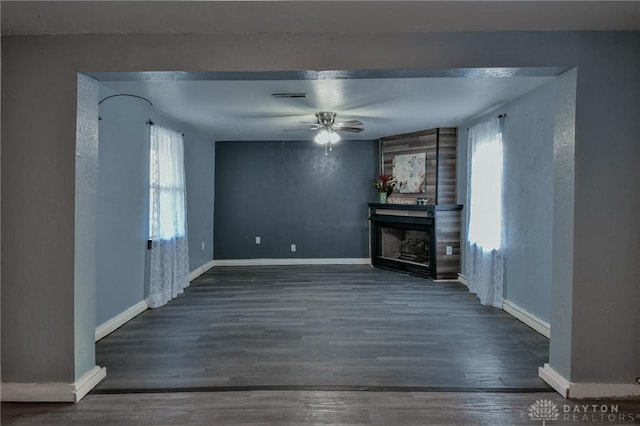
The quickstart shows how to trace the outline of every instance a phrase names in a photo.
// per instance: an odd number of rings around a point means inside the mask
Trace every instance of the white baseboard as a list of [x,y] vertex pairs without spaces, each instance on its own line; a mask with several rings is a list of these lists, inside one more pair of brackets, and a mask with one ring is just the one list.
[[197,268],[193,271],[189,273],[189,281],[192,281],[202,275],[210,269],[215,266],[215,262],[216,261],[212,260]]
[[575,383],[571,382],[569,390],[569,398],[576,399],[612,399],[617,398],[621,399],[628,398],[636,398],[640,397],[640,385],[636,384],[616,383]]
[[468,287],[466,276],[462,274],[458,274],[458,282],[459,282],[464,285]]
[[74,402],[74,388],[73,384],[67,383],[2,383],[1,398],[3,402]]
[[568,398],[570,385],[570,382],[563,377],[552,368],[550,367],[548,363],[545,363],[543,367],[539,367],[538,372],[539,377],[543,380],[548,384],[562,396],[565,398]]
[[95,366],[95,367],[84,375],[78,380],[74,384],[75,389],[74,396],[74,402],[78,402],[89,392],[101,381],[106,377],[106,367]]
[[578,399],[603,399],[626,398],[636,398],[640,396],[640,385],[631,383],[591,383],[571,382],[566,379],[545,362],[544,366],[539,368],[539,377],[547,383],[561,395],[565,398]]
[[147,303],[143,300],[132,306],[116,316],[96,327],[95,334],[95,342],[105,337],[147,309],[148,307]]
[[2,383],[1,390],[1,400],[4,402],[72,402],[77,403],[92,389],[102,380],[106,377],[106,368],[96,366],[74,383]]
[[351,265],[370,264],[370,258],[277,258],[266,258],[264,259],[222,259],[213,261],[214,266],[275,266],[298,265]]
[[550,339],[550,324],[546,322],[515,304],[507,300],[503,300],[503,310],[522,322],[544,336]]

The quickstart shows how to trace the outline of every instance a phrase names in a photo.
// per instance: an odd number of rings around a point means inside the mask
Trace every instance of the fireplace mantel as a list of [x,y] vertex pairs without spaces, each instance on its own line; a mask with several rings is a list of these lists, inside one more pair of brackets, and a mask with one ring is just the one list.
[[370,209],[385,211],[403,211],[409,214],[409,212],[424,211],[430,212],[441,211],[459,211],[463,209],[463,205],[437,205],[431,204],[425,205],[403,204],[377,203],[369,203],[368,205]]
[[460,269],[460,237],[462,205],[414,205],[369,203],[370,235],[370,250],[372,266],[401,271],[437,279],[456,279]]

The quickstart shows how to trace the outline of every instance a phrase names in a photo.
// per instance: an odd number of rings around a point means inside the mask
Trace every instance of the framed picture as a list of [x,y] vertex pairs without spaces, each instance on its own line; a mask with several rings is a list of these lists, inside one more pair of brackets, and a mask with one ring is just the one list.
[[392,165],[393,175],[397,180],[395,191],[399,193],[412,194],[421,193],[425,193],[426,165],[426,153],[422,153],[401,155],[394,155]]

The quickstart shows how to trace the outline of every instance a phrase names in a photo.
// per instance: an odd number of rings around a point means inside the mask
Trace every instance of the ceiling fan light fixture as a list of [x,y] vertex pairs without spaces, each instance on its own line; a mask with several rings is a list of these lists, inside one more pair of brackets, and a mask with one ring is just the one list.
[[314,138],[314,141],[319,144],[328,144],[326,143],[334,144],[340,141],[341,139],[340,135],[331,129],[323,128],[317,132]]
[[330,142],[330,132],[326,129],[320,129],[316,134],[314,138],[314,141],[319,144],[326,144]]

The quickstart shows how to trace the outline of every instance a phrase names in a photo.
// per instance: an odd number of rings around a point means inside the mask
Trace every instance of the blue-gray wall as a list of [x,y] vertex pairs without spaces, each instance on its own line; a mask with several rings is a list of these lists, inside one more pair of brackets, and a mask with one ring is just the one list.
[[179,129],[185,128],[184,136],[185,175],[187,190],[187,220],[189,244],[189,262],[191,272],[213,260],[214,196],[215,144],[212,137],[205,135],[187,127],[183,126]]
[[[149,130],[146,124],[151,108],[142,100],[129,97],[116,97],[107,100],[100,105],[99,138],[99,181],[98,190],[96,288],[96,326],[101,324],[144,299],[145,257],[147,234],[147,222],[149,169]],[[107,88],[100,86],[100,100],[117,93]]]
[[503,190],[505,230],[504,241],[505,278],[504,285],[504,298],[546,322],[551,320],[553,210],[553,150],[554,136],[556,83],[554,79],[549,82],[479,118],[460,126],[458,131],[460,160],[458,171],[459,200],[464,204],[467,176],[466,172],[468,127],[494,117],[501,112],[507,114],[504,124],[504,186]]
[[553,146],[555,115],[555,80],[515,101],[503,106],[507,116],[504,123],[504,151],[505,177],[504,191],[507,202],[505,209],[505,274],[506,281],[505,298],[548,323],[551,321],[553,210]]
[[[120,96],[105,100],[100,106],[99,137],[99,186],[98,191],[96,289],[96,326],[101,324],[146,298],[148,289],[145,285],[145,259],[148,228],[149,142],[149,127],[145,122],[150,119],[156,124],[184,132],[186,181],[187,185],[187,217],[190,270],[194,270],[213,259],[212,235],[213,225],[213,177],[214,145],[211,138],[161,114],[146,102],[136,98]],[[100,100],[117,93],[101,84]],[[203,251],[202,242],[206,245]]]
[[[310,140],[300,141],[274,142],[255,141],[245,142],[216,142],[216,164],[215,259],[279,258],[368,258],[368,216],[367,203],[376,200],[373,185],[378,168],[377,141],[342,141],[325,157],[323,148]],[[290,249],[291,244],[296,244],[298,250],[293,254]],[[254,243],[257,236],[261,237],[261,244]]]

